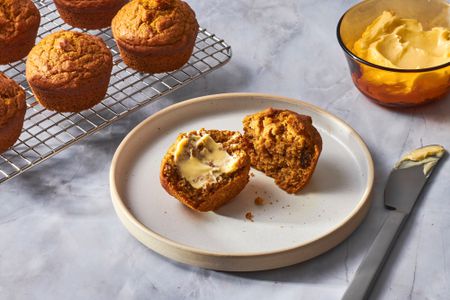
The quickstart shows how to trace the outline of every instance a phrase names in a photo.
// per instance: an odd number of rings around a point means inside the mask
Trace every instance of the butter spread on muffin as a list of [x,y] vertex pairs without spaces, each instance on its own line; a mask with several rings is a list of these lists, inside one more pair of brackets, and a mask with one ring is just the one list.
[[66,23],[74,27],[90,29],[99,29],[111,26],[111,21],[120,8],[128,2],[128,0],[55,0],[54,2],[61,17]]
[[202,136],[195,134],[190,134],[180,140],[177,144],[174,154],[174,160],[182,176],[195,188],[202,188],[207,184],[216,183],[221,175],[229,173],[235,170],[238,166],[239,158],[231,155],[226,152],[221,144],[215,142],[209,134],[205,134]]
[[0,4],[0,64],[7,64],[21,59],[28,55],[29,52],[34,45],[40,22],[40,15],[38,10],[31,0],[2,0]]
[[112,56],[110,51],[100,38],[82,33],[70,31],[61,31],[48,35],[37,44],[30,53],[26,65],[26,77],[38,101],[46,108],[61,112],[77,112],[91,107],[98,103],[104,98],[109,82],[112,66]]
[[0,72],[0,153],[5,151],[15,143],[19,136],[23,127],[24,117],[26,109],[25,94],[24,90],[15,82]]
[[195,14],[187,3],[179,0],[134,0],[122,7],[112,21],[112,28],[113,34],[119,48],[121,56],[126,64],[132,68],[142,72],[155,73],[171,71],[182,67],[189,59],[192,53],[199,26],[195,18]]
[[315,169],[320,154],[322,149],[322,140],[320,134],[312,124],[312,119],[308,116],[298,114],[292,111],[269,108],[263,111],[245,117],[243,121],[244,129],[244,136],[249,144],[249,148],[248,153],[250,157],[252,166],[269,176],[275,179],[275,183],[281,188],[289,193],[295,193],[301,190],[309,181]]
[[168,150],[162,161],[160,173],[160,180],[162,185],[168,193],[190,208],[200,211],[207,211],[214,210],[234,198],[245,186],[249,180],[250,161],[245,151],[245,141],[240,133],[226,130],[202,130],[179,134],[177,139]]

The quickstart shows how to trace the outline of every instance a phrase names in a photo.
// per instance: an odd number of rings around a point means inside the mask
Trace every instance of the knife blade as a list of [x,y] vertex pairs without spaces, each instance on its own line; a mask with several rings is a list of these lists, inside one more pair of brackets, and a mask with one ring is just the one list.
[[345,300],[352,300],[367,299],[384,264],[407,218],[413,209],[414,205],[433,170],[436,165],[445,153],[445,149],[439,145],[429,145],[415,150],[403,156],[396,164],[390,174],[385,188],[384,199],[385,207],[390,210],[387,218],[371,246],[366,256],[356,272],[354,277],[342,299]]
[[393,169],[391,172],[384,191],[384,203],[387,208],[406,213],[410,213],[420,193],[428,178],[423,172],[423,166],[417,165],[409,168],[399,169]]

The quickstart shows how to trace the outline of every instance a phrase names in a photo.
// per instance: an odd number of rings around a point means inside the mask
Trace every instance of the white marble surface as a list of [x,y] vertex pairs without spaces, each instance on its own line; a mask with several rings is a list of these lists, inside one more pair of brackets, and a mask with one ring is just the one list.
[[[260,1],[242,0],[230,1],[191,1],[202,25],[232,44],[234,57],[228,65],[193,84],[132,115],[97,134],[88,138],[39,166],[0,186],[0,299],[317,299],[340,299],[386,216],[382,203],[382,193],[390,167],[403,152],[424,144],[439,143],[450,149],[450,99],[421,108],[404,111],[389,110],[375,105],[359,93],[351,82],[344,56],[335,38],[335,28],[341,14],[356,1],[320,1],[310,0]],[[366,220],[349,239],[328,253],[305,263],[273,271],[239,274],[208,271],[175,263],[152,252],[134,240],[122,226],[114,213],[109,195],[108,176],[110,162],[116,147],[127,133],[139,122],[157,110],[188,98],[214,93],[236,91],[266,92],[298,98],[318,105],[343,118],[361,134],[372,152],[376,167],[376,177],[372,207]],[[406,226],[374,290],[372,299],[450,299],[450,163],[445,160],[431,181]]]

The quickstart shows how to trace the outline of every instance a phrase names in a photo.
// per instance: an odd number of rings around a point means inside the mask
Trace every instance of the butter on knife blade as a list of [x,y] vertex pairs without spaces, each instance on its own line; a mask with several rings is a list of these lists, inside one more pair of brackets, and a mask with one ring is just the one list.
[[414,207],[416,201],[429,178],[435,166],[444,155],[445,149],[439,145],[429,145],[412,151],[401,158],[397,163],[391,172],[387,181],[384,193],[384,204],[389,209],[387,217],[361,264],[357,270],[354,277],[347,290],[343,296],[342,300],[364,300],[369,298],[370,293],[381,270],[398,237],[403,226]]
[[409,168],[420,165],[423,165],[423,172],[425,176],[428,176],[431,172],[433,168],[444,154],[446,150],[443,146],[439,145],[429,145],[418,149],[414,150],[409,153],[405,154],[395,165],[395,169],[402,169]]

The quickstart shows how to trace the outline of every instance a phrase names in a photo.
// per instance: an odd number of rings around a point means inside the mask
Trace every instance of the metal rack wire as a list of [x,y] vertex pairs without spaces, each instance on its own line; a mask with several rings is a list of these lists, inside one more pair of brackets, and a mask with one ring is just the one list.
[[[25,60],[6,65],[0,67],[0,71],[17,82],[25,89],[27,96],[27,110],[23,130],[19,139],[11,149],[0,155],[0,183],[16,176],[65,149],[81,139],[109,125],[113,122],[165,95],[185,85],[226,64],[231,59],[231,48],[224,40],[202,28],[200,28],[193,54],[188,63],[183,68],[173,72],[157,74],[147,74],[139,73],[129,68],[123,63],[111,33],[110,29],[89,31],[89,33],[101,37],[110,48],[113,55],[114,65],[107,94],[104,100],[93,108],[77,113],[70,114],[53,112],[45,109],[36,101],[29,87],[25,77]],[[60,18],[52,1],[46,0],[34,0],[35,4],[39,8],[41,15],[41,24],[37,41],[51,32],[62,30],[77,30],[64,23]]]

